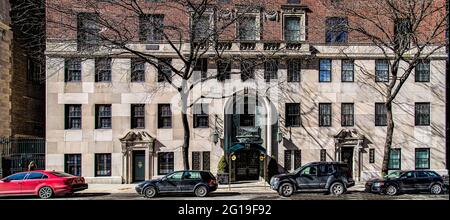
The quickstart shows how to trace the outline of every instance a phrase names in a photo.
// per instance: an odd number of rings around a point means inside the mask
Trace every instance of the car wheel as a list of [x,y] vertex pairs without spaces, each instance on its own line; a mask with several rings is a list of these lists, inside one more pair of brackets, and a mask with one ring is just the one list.
[[331,185],[329,190],[331,194],[336,195],[341,195],[345,193],[345,188],[343,184],[339,182],[336,182]]
[[47,186],[40,188],[38,192],[38,196],[43,199],[48,199],[52,197],[54,193],[53,192],[52,188]]
[[436,183],[437,184],[433,184],[430,189],[431,193],[437,195],[442,193],[442,189],[441,185]]
[[143,190],[143,194],[145,198],[152,198],[156,196],[157,194],[157,192],[155,188],[156,187],[150,186],[148,187],[147,187]]
[[392,196],[396,195],[398,190],[397,191],[397,187],[393,185],[389,185],[386,189],[386,192],[385,193],[390,196]]
[[195,190],[195,195],[198,197],[205,197],[208,193],[208,191],[206,187],[204,186],[198,186]]
[[283,183],[279,188],[279,194],[284,197],[290,197],[294,192],[294,188],[292,184],[290,183]]

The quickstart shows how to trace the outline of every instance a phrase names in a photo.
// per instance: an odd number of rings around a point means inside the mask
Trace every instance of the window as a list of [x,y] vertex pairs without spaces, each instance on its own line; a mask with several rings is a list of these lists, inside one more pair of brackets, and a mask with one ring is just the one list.
[[287,0],[287,3],[290,4],[300,4],[300,0]]
[[320,161],[326,161],[326,156],[327,152],[326,154],[326,149],[321,149],[320,152]]
[[352,60],[342,60],[341,80],[343,82],[354,82],[354,61]]
[[342,103],[341,110],[341,126],[354,126],[354,104],[352,103]]
[[376,60],[376,76],[375,81],[378,82],[389,82],[389,61],[387,60]]
[[248,98],[246,95],[244,98],[243,108],[242,106],[241,109],[244,112],[240,111],[239,119],[240,125],[242,127],[254,127],[255,125],[255,104],[253,103],[249,103]]
[[82,128],[81,124],[82,122],[81,117],[82,119],[82,114],[81,105],[79,104],[74,105],[70,104],[69,105],[65,105],[65,113],[66,117],[65,124],[65,129],[80,129]]
[[73,59],[66,59],[65,62],[65,82],[81,82],[82,78],[81,59],[75,58],[71,58]]
[[387,112],[386,108],[385,103],[375,103],[375,126],[386,126],[387,124]]
[[249,79],[254,79],[255,77],[255,62],[252,60],[243,60],[241,63],[241,80],[244,81],[248,80]]
[[17,173],[19,174],[15,174],[8,177],[8,180],[12,181],[16,181],[23,180],[25,177],[27,173]]
[[415,82],[430,82],[430,61],[428,60],[420,60],[415,69]]
[[111,58],[96,58],[95,61],[95,82],[111,82]]
[[430,169],[430,149],[428,148],[416,148],[415,151],[415,169]]
[[285,114],[286,123],[285,121],[286,127],[299,127],[301,123],[300,120],[300,103],[286,103],[286,116]]
[[332,73],[331,68],[331,60],[329,59],[322,59],[318,62],[320,62],[319,71],[319,82],[331,82],[331,75]]
[[300,41],[301,37],[300,21],[300,17],[285,17],[284,32],[284,37],[285,41]]
[[163,40],[164,34],[164,15],[158,14],[147,14],[145,15],[141,15],[139,19],[139,24],[140,40],[146,42],[156,41],[160,41]]
[[415,125],[418,126],[429,126],[430,124],[430,103],[415,103]]
[[208,110],[208,106],[209,105],[201,103],[203,104],[196,104],[193,106],[194,114],[193,120],[194,124],[194,128],[208,128],[209,126],[209,119]]
[[[301,150],[285,150],[284,158],[285,162],[284,160],[285,169],[289,171],[294,170],[300,167],[301,167]],[[293,161],[293,165],[292,163]]]
[[143,104],[132,104],[131,107],[131,129],[144,129],[145,127],[145,105]]
[[395,45],[393,45],[397,48],[409,48],[410,46],[410,35],[412,31],[412,25],[410,20],[408,19],[400,18],[395,21],[395,27],[394,31],[395,39]]
[[390,151],[388,167],[389,170],[400,170],[401,168],[401,149],[397,148],[391,148]]
[[329,127],[332,125],[331,121],[332,117],[332,104],[330,103],[319,103],[319,126],[322,127]]
[[95,108],[96,118],[96,129],[110,129],[112,128],[111,113],[111,105],[106,105],[100,104],[102,105],[95,105],[96,109]]
[[269,60],[264,63],[265,69],[264,76],[264,80],[265,78],[266,82],[270,82],[271,80],[276,79],[278,78],[277,74],[278,70],[278,61],[276,60]]
[[259,30],[258,29],[256,23],[256,16],[245,16],[241,18],[238,23],[238,30],[239,38],[240,40],[249,41],[253,41],[258,39]]
[[99,23],[99,18],[98,14],[94,13],[79,13],[77,19],[77,42],[78,50],[89,49],[96,49],[99,43],[99,38],[100,40],[99,34],[100,30]]
[[196,79],[200,78],[197,76],[200,76],[201,80],[203,80],[207,78],[208,64],[208,59],[206,58],[199,58],[201,59],[197,59],[197,60],[194,67],[194,75],[195,79]]
[[159,104],[158,107],[158,128],[172,128],[172,115],[171,108],[170,104]]
[[317,175],[317,167],[316,165],[313,165],[309,166],[305,168],[301,171],[301,175],[309,175],[313,176]]
[[185,171],[183,174],[183,179],[187,179],[191,180],[192,179],[196,180],[200,180],[201,178],[200,172],[190,171]]
[[31,172],[27,177],[26,179],[29,180],[43,179],[47,179],[49,177],[41,173],[35,172]]
[[[159,152],[158,155],[158,175],[163,175],[168,174],[174,171],[174,153],[172,152]],[[180,174],[182,173],[181,171]]]
[[210,152],[208,151],[201,152],[197,151],[193,151],[195,152],[192,152],[192,170],[205,170],[209,171],[210,169]]
[[81,176],[81,154],[66,154],[65,157],[65,173],[68,173],[77,176]]
[[300,60],[291,59],[293,60],[288,60],[287,65],[288,82],[300,82],[301,63]]
[[95,176],[111,176],[111,154],[95,154]]
[[33,83],[39,83],[41,79],[43,68],[42,68],[43,66],[41,62],[35,58],[28,57],[27,60],[27,80],[31,81]]
[[204,15],[200,17],[199,17],[198,13],[195,18],[193,17],[191,18],[193,22],[192,23],[192,27],[193,41],[196,42],[204,41],[208,39],[211,35],[212,33],[210,20],[210,16],[208,15]]
[[375,163],[375,149],[371,148],[373,149],[369,149],[369,163]]
[[326,43],[347,43],[348,41],[348,22],[347,18],[341,17],[330,17],[326,19]]
[[131,82],[145,82],[145,62],[143,59],[137,58],[132,58],[131,61]]
[[217,62],[217,69],[218,73],[217,78],[218,81],[224,81],[231,78],[231,61],[227,61],[219,60]]
[[170,66],[172,62],[172,60],[170,59],[162,59],[158,60],[158,82],[164,82],[166,81],[166,77],[170,80],[171,80],[172,74],[172,70]]

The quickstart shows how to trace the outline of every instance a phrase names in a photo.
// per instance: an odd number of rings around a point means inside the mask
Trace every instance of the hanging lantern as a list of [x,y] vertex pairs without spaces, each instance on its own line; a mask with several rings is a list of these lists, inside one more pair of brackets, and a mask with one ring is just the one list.
[[219,140],[219,132],[218,134],[217,130],[215,130],[212,136],[213,140],[214,143],[217,144]]

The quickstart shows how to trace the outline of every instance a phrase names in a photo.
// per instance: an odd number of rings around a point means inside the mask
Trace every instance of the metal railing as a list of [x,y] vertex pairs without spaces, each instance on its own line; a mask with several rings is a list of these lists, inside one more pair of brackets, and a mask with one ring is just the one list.
[[28,166],[31,161],[35,161],[36,165],[35,169],[45,169],[45,139],[41,138],[0,138],[0,155],[2,166],[2,176],[6,176],[18,172],[22,172],[28,170]]

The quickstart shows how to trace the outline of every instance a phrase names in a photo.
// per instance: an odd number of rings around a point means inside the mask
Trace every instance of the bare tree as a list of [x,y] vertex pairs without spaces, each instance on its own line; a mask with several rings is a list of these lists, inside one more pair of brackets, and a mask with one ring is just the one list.
[[[387,116],[387,128],[384,147],[384,151],[382,167],[382,175],[387,175],[390,152],[393,141],[393,135],[395,126],[392,105],[403,86],[411,74],[419,64],[436,53],[441,53],[447,44],[445,37],[447,14],[445,0],[383,0],[375,1],[367,0],[355,1],[351,3],[339,4],[333,4],[334,1],[324,0],[324,4],[332,4],[339,16],[347,17],[348,21],[343,24],[337,24],[336,28],[348,28],[349,35],[361,42],[367,42],[377,47],[382,53],[385,59],[389,61],[390,76],[385,82],[381,83],[377,88],[384,97]],[[377,78],[376,74],[373,78]]]
[[[248,13],[260,13],[266,2],[262,1],[241,0],[238,7],[222,1],[212,0],[166,0],[165,3],[133,0],[84,0],[69,4],[73,7],[61,7],[61,5],[68,6],[67,1],[59,0],[47,1],[47,9],[53,16],[47,16],[48,31],[55,30],[63,38],[65,33],[78,31],[78,40],[83,39],[83,42],[78,41],[78,53],[88,56],[99,54],[107,50],[109,56],[114,55],[127,55],[139,58],[157,69],[164,81],[178,92],[181,105],[182,122],[184,133],[184,140],[182,148],[184,169],[189,169],[189,156],[190,129],[187,110],[192,107],[196,100],[190,103],[190,96],[194,88],[209,80],[227,77],[225,72],[219,71],[215,74],[197,76],[196,69],[201,63],[201,58],[212,57],[217,60],[236,59],[225,52],[231,47],[231,42],[235,40],[258,40],[241,38],[236,39],[235,32],[243,28],[259,37],[260,29],[250,30],[248,26],[240,27],[240,22],[248,18]],[[169,45],[170,54],[162,54],[152,51],[147,51],[138,47],[141,42],[153,44],[163,43]],[[259,61],[265,60],[273,55],[278,51],[271,51],[267,53],[261,52]],[[81,16],[87,24],[87,28],[77,28],[81,23],[74,22]],[[167,58],[173,58],[179,60],[182,64],[170,62]],[[221,99],[225,96],[208,97],[203,96],[199,98]],[[166,12],[170,12],[170,16],[163,16]]]

